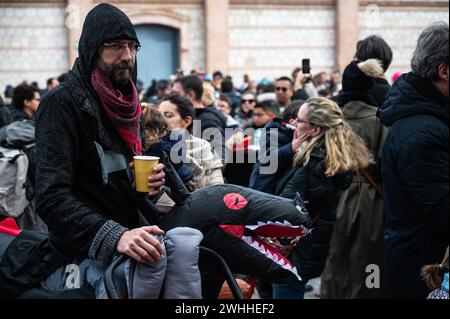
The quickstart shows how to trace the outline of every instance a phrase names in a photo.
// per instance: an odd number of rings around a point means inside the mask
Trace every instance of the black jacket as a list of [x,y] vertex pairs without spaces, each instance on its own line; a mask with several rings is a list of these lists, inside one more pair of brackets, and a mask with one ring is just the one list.
[[375,78],[374,81],[374,85],[371,91],[371,95],[372,97],[375,101],[377,106],[381,106],[385,100],[386,97],[391,87],[387,80],[383,78]]
[[210,128],[215,128],[221,135],[219,140],[218,136],[217,139],[207,133],[203,136],[198,136],[197,132],[194,129],[194,136],[202,138],[210,142],[213,147],[217,150],[222,150],[222,159],[225,153],[225,137],[226,119],[224,115],[218,110],[214,106],[210,106],[202,109],[196,109],[196,120],[201,120],[201,134],[203,135],[205,131]]
[[339,174],[333,177],[329,177],[325,176],[325,165],[326,154],[323,149],[317,149],[312,152],[310,160],[306,167],[302,166],[288,170],[278,184],[276,190],[276,194],[282,197],[290,198],[294,198],[297,192],[300,194],[312,219],[316,219],[313,225],[313,230],[311,234],[301,239],[289,258],[292,262],[296,266],[300,276],[304,279],[311,279],[320,276],[324,268],[329,248],[330,241],[336,217],[336,211],[341,191],[347,189],[351,184],[353,177],[352,173]]
[[[276,118],[268,123],[264,129],[265,133],[265,154],[259,154],[258,159],[253,168],[250,180],[249,187],[253,189],[267,193],[274,194],[275,192],[276,183],[289,167],[292,162],[292,160],[294,153],[291,145],[294,131],[286,126],[286,123],[281,120]],[[262,170],[269,170],[276,165],[274,173],[269,173]]]
[[13,122],[27,120],[31,120],[32,118],[26,113],[24,111],[13,106],[12,105],[9,109],[11,118]]
[[379,112],[379,116],[383,124],[390,127],[390,132],[385,142],[382,157],[381,168],[385,198],[384,212],[385,222],[385,255],[389,294],[395,298],[425,298],[428,292],[420,276],[420,268],[425,265],[440,262],[444,256],[445,248],[449,243],[449,128],[448,99],[431,83],[423,80],[411,73],[402,76],[394,85]]
[[7,125],[11,123],[12,119],[10,112],[10,107],[6,106],[1,96],[0,97],[0,128]]
[[293,98],[292,96],[292,101],[301,100],[307,101],[310,98],[307,92],[303,89],[300,89],[295,92],[294,93]]
[[[90,82],[91,73],[97,51],[104,42],[116,38],[128,38],[137,40],[133,25],[123,12],[108,4],[100,4],[88,14],[84,24],[79,47],[79,57],[63,85],[49,92],[38,109],[36,123],[36,159],[37,165],[36,188],[37,210],[39,214],[49,227],[49,231],[75,255],[92,258],[107,263],[114,256],[118,240],[127,229],[140,226],[138,207],[142,214],[148,215],[153,208],[143,195],[136,193],[133,188],[128,165],[134,155],[119,135],[106,115]],[[151,215],[147,222],[155,221]]]

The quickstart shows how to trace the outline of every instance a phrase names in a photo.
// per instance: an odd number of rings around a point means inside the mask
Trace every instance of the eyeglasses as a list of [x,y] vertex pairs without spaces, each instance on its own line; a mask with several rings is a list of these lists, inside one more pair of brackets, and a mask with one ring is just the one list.
[[282,87],[276,87],[276,91],[278,91],[287,92],[288,90],[288,88]]
[[253,99],[249,99],[251,100],[242,100],[242,104],[250,103],[249,104],[255,103],[255,100]]
[[128,48],[132,54],[136,54],[140,49],[141,45],[138,44],[133,42],[131,43],[123,43],[114,42],[110,43],[105,43],[103,44],[105,47],[113,52],[118,55],[123,53],[124,50],[128,47]]
[[298,122],[296,123],[300,123],[311,124],[312,126],[312,123],[301,119],[300,117],[297,117],[296,121]]

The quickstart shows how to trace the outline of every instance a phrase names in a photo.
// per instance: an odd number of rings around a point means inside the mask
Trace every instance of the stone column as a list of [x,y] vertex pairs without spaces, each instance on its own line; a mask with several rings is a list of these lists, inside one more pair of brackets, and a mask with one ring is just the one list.
[[221,70],[224,74],[228,74],[228,51],[229,41],[228,34],[229,4],[229,0],[205,0],[205,18],[206,40],[206,72],[211,73],[217,70]]
[[81,35],[82,28],[85,18],[87,14],[93,7],[92,0],[68,0],[67,3],[65,19],[65,25],[67,29],[68,33],[68,50],[69,64],[68,69],[71,69],[75,60],[78,56],[78,45],[79,39]]
[[353,58],[356,51],[356,46],[360,32],[359,19],[359,0],[337,0],[336,7],[336,62],[338,67],[343,71],[344,69]]

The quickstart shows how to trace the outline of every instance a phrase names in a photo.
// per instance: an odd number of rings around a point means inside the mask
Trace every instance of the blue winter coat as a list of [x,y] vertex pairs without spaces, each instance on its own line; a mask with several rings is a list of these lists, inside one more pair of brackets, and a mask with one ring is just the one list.
[[[249,187],[253,189],[267,193],[274,194],[276,185],[281,176],[285,173],[292,163],[294,153],[291,144],[292,143],[294,130],[287,127],[286,123],[281,120],[276,118],[268,123],[264,129],[266,138],[265,141],[265,149],[263,154],[259,154],[259,158],[253,168],[250,180]],[[276,171],[270,174],[266,174],[261,168],[268,168],[272,165],[274,160],[278,161]],[[273,141],[271,146],[269,141]]]

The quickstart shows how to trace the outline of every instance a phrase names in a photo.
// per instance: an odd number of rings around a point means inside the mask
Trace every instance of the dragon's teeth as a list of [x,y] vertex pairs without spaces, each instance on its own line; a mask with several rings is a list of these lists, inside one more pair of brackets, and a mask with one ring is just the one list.
[[284,259],[280,259],[278,263],[280,266],[284,266],[285,264],[285,263]]
[[[257,225],[259,226],[263,226],[267,224],[266,223],[259,221],[258,221]],[[270,223],[270,222],[269,221],[269,223]]]
[[287,270],[290,271],[294,270],[293,269],[293,267],[291,265],[287,264],[286,264],[283,266],[281,267]]
[[257,249],[259,249],[259,244],[255,241],[251,243],[251,246]]

